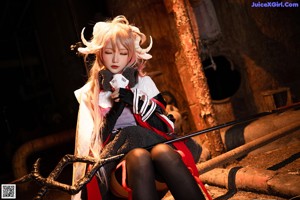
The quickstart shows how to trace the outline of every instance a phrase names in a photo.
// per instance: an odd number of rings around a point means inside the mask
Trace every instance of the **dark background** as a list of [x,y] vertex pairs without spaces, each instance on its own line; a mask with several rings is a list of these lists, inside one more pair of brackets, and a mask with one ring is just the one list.
[[[152,60],[154,64],[170,65],[174,64],[173,55],[176,51],[172,29],[173,25],[169,23],[168,15],[162,0],[129,1],[115,0],[2,0],[0,10],[1,41],[0,66],[0,90],[1,94],[0,103],[0,153],[1,157],[0,172],[0,182],[5,183],[14,179],[12,169],[12,159],[17,149],[23,144],[31,140],[66,131],[75,129],[78,105],[73,92],[84,84],[87,77],[83,59],[70,50],[70,46],[80,40],[80,32],[84,26],[88,37],[94,22],[123,14],[133,21],[139,23],[139,27],[145,27],[145,34],[154,36],[153,56],[162,60]],[[259,111],[259,100],[255,99],[261,90],[269,89],[276,85],[290,87],[293,101],[297,102],[300,98],[299,35],[299,8],[271,8],[259,9],[251,8],[251,1],[225,1],[213,0],[223,35],[219,43],[211,49],[216,58],[216,62],[223,63],[226,68],[235,67],[234,75],[222,70],[213,73],[206,71],[211,88],[212,97],[218,100],[231,96],[236,117],[242,117]],[[27,163],[29,168],[37,157],[46,158],[54,164],[62,155],[73,152],[74,141],[72,140],[65,144],[46,151],[37,152],[28,159]],[[186,96],[181,91],[177,91],[180,86],[173,83],[168,75],[156,79],[159,88],[167,87],[172,89],[176,97]],[[183,99],[189,97],[177,98],[180,110],[188,108]],[[232,66],[228,65],[228,59],[232,62]],[[162,24],[159,31],[158,24]]]
[[[44,1],[34,0],[7,0],[1,2],[1,28],[0,35],[1,39],[0,68],[0,89],[1,93],[0,104],[0,151],[1,155],[0,182],[12,181],[12,158],[16,150],[23,144],[31,140],[75,128],[78,104],[73,92],[84,84],[86,80],[86,72],[83,59],[77,56],[75,52],[71,51],[70,46],[80,40],[80,32],[83,27],[87,27],[87,36],[90,31],[94,21],[109,17],[105,12],[105,2],[93,0],[82,1],[78,0],[48,0]],[[52,157],[55,161],[66,153],[73,153],[73,140],[62,146],[57,146],[53,149],[39,153],[28,160],[28,169],[37,157]]]

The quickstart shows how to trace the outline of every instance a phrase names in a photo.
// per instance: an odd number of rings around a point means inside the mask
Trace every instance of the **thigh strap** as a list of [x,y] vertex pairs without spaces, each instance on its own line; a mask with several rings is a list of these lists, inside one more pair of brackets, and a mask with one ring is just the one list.
[[[125,198],[129,198],[127,199],[132,200],[132,189],[127,186],[126,179],[126,161],[124,160],[122,160],[117,166],[115,170],[113,171],[111,177],[112,175],[111,182],[111,189],[112,193],[118,197]],[[122,177],[121,186],[117,179],[115,175],[115,171],[120,168],[121,166],[122,173]]]
[[[129,187],[128,187],[126,179],[126,161],[124,160],[117,165],[116,169],[112,172],[111,179],[111,190],[114,195],[121,198],[127,198],[130,200],[132,200],[132,189]],[[155,179],[156,190],[159,191],[163,191],[167,189],[168,189],[166,183],[160,182],[156,180]],[[120,168],[121,166],[122,174],[122,183],[120,184],[117,179],[116,176],[115,171]]]
[[[195,174],[193,169],[189,166],[187,164],[187,167],[194,178],[196,182],[197,182],[200,187],[202,191],[205,195],[208,200],[212,200],[212,199],[211,195],[210,195],[202,182],[199,177],[199,176],[198,172],[197,174]],[[187,158],[184,152],[180,150],[174,150],[177,152],[181,155],[183,162],[185,163],[187,162]]]

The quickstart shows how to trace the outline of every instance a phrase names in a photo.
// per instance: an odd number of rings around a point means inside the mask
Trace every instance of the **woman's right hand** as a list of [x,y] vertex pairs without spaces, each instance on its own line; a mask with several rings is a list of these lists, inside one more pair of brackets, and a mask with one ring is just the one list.
[[115,89],[112,93],[111,96],[111,98],[112,98],[114,102],[120,102],[120,97],[118,96],[120,96],[119,92],[120,88]]
[[133,104],[133,94],[131,90],[122,88],[119,88],[115,90],[111,95],[112,99],[116,102],[123,102],[127,104],[132,106]]

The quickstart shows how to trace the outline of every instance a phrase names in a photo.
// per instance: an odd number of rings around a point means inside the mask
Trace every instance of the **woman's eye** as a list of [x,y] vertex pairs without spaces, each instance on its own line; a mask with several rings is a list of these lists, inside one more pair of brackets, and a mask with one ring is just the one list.
[[120,52],[120,55],[128,55],[128,53],[126,52]]
[[108,51],[103,52],[106,54],[112,54],[114,52]]

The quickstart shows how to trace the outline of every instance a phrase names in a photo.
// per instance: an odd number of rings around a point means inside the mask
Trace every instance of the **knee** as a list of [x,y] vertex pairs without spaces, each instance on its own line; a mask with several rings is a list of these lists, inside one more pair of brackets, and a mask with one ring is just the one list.
[[148,165],[151,161],[150,153],[146,150],[141,148],[137,148],[132,150],[126,155],[126,162],[131,166],[137,167],[139,168],[143,166]]
[[180,159],[180,155],[176,152],[175,152],[173,148],[172,149],[169,145],[163,144],[157,144],[151,151],[151,156],[153,161],[158,162],[165,161],[163,162],[174,161]]

